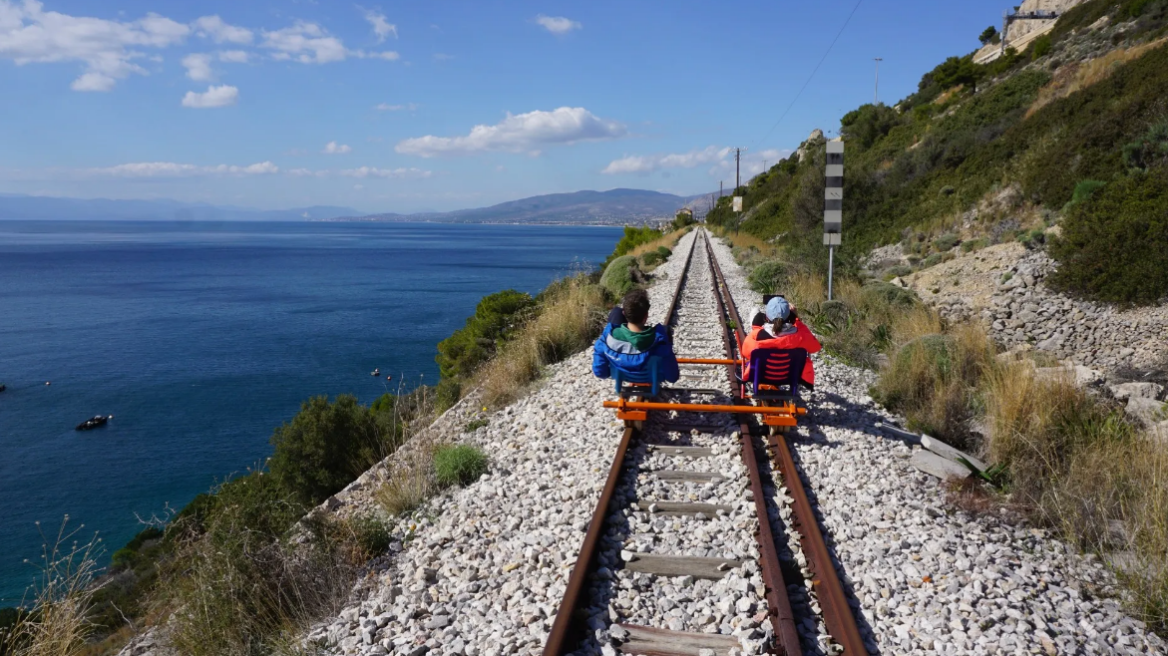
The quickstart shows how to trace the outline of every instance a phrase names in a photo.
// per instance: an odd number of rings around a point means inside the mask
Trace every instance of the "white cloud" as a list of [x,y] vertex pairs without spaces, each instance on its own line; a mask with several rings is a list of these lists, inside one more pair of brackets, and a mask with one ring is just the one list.
[[232,50],[230,51],[222,51],[217,54],[219,60],[223,62],[232,63],[248,63],[250,56],[249,52],[238,50]]
[[355,169],[348,169],[339,171],[340,175],[349,177],[362,178],[375,177],[389,179],[399,179],[403,178],[412,179],[420,179],[432,177],[433,172],[412,167],[408,168],[384,169],[363,166]]
[[228,165],[203,166],[170,162],[148,162],[130,163],[101,168],[89,169],[89,172],[94,174],[136,178],[165,177],[182,177],[212,175],[260,175],[277,173],[280,169],[270,161],[265,161],[246,166]]
[[[682,153],[636,156],[626,156],[609,163],[601,172],[605,174],[626,174],[633,173],[646,174],[660,170],[684,168],[688,169],[712,164],[710,175],[734,171],[733,148],[710,146],[706,148]],[[764,166],[776,163],[783,157],[790,154],[790,150],[767,150],[756,153],[743,153],[741,160],[741,172],[746,175],[753,175],[761,172]]]
[[599,118],[583,108],[561,107],[551,111],[537,111],[516,115],[507,114],[507,118],[495,125],[475,125],[467,136],[441,137],[431,135],[403,140],[395,146],[395,152],[430,157],[445,155],[462,155],[484,151],[524,152],[538,156],[540,148],[550,145],[569,144],[584,141],[615,139],[627,134],[627,128],[620,123]]
[[369,52],[361,50],[352,50],[347,53],[358,58],[381,59],[389,61],[396,61],[400,59],[400,55],[395,51],[389,51]]
[[87,17],[78,17],[51,11],[44,11],[42,3],[32,0],[17,4],[8,0],[0,0],[0,59],[8,59],[19,65],[38,63],[82,62],[87,69],[70,85],[76,91],[110,91],[118,81],[132,74],[146,74],[146,70],[132,61],[147,56],[136,48],[164,48],[181,42],[190,32],[190,27],[153,13],[135,21],[125,22]]
[[434,61],[441,62],[450,61],[456,58],[454,55],[443,53],[436,53],[432,56]]
[[188,91],[182,100],[182,106],[192,108],[215,108],[237,104],[239,93],[237,87],[226,85],[209,86],[207,91],[203,93]]
[[659,155],[637,156],[627,156],[610,162],[601,172],[607,174],[648,173],[667,168],[691,168],[701,165],[714,163],[722,160],[732,152],[730,148],[719,148],[715,146],[711,146],[704,149],[690,151],[686,153]]
[[342,144],[339,144],[335,141],[330,141],[324,148],[322,152],[325,154],[346,154],[352,151],[350,146]]
[[540,14],[536,17],[535,22],[554,34],[559,35],[565,34],[573,30],[583,28],[582,24],[564,17],[553,17]]
[[217,43],[227,42],[241,44],[251,43],[254,34],[248,29],[227,24],[217,15],[200,17],[192,24],[199,36],[211,39]]
[[187,56],[182,59],[182,64],[187,70],[187,77],[196,81],[209,81],[215,78],[210,66],[211,55],[196,53]]
[[317,24],[299,21],[294,26],[279,30],[263,32],[264,39],[263,46],[276,51],[275,59],[294,59],[302,63],[325,63],[345,60],[347,52],[341,40],[328,34],[329,33]]
[[396,25],[392,24],[388,22],[385,15],[368,9],[365,13],[365,19],[369,22],[373,29],[379,43],[384,42],[391,33],[396,40],[398,37]]
[[379,103],[375,108],[379,111],[401,111],[405,110],[414,111],[420,106],[416,103],[398,104]]

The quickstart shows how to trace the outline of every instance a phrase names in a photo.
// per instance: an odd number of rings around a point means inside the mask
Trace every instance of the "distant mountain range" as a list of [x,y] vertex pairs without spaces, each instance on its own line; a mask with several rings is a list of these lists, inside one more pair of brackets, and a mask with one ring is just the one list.
[[615,189],[607,191],[584,191],[535,196],[482,208],[460,210],[449,212],[408,214],[386,213],[358,216],[339,217],[332,220],[377,221],[420,221],[462,223],[586,224],[610,224],[623,225],[673,217],[678,210],[709,195],[687,197],[646,190]]
[[51,220],[152,220],[175,221],[291,221],[324,220],[358,213],[356,209],[343,207],[316,206],[283,210],[259,210],[164,200],[124,200],[63,198],[0,194],[0,219]]
[[372,221],[472,223],[579,224],[615,225],[644,223],[648,221],[672,218],[679,209],[690,206],[700,218],[706,213],[709,194],[688,197],[646,190],[615,189],[607,191],[584,191],[536,196],[502,203],[488,207],[447,212],[361,214],[358,210],[343,207],[321,206],[266,211],[165,200],[133,200],[79,199],[0,194],[0,219],[75,220],[250,221]]

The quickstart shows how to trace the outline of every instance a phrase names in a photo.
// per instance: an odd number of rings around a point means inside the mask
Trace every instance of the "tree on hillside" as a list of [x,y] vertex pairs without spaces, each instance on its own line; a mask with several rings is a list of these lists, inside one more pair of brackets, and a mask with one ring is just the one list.
[[1000,36],[996,28],[991,25],[984,30],[978,37],[983,46],[991,43],[1000,43]]
[[856,143],[865,149],[884,136],[900,122],[900,115],[893,109],[883,104],[876,105],[867,104],[846,114],[841,120],[841,133],[849,143]]

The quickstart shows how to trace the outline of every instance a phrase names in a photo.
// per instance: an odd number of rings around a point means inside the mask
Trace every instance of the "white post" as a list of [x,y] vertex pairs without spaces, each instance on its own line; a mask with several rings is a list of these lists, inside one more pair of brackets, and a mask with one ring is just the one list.
[[829,263],[827,296],[829,301],[833,299],[833,266],[834,246],[829,246]]

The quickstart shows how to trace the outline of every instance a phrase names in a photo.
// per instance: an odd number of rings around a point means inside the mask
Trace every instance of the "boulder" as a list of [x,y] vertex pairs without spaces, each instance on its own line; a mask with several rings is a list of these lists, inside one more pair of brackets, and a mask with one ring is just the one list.
[[1168,418],[1168,404],[1163,403],[1156,400],[1140,397],[1130,397],[1125,408],[1126,413],[1148,426],[1155,426]]
[[1109,389],[1114,397],[1118,400],[1126,401],[1131,398],[1141,398],[1156,399],[1160,397],[1164,390],[1163,386],[1153,382],[1128,382],[1109,386]]

